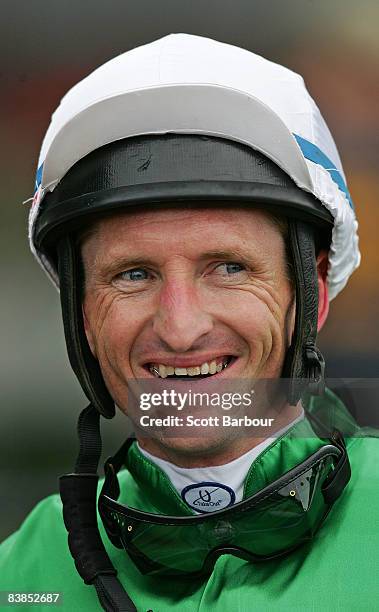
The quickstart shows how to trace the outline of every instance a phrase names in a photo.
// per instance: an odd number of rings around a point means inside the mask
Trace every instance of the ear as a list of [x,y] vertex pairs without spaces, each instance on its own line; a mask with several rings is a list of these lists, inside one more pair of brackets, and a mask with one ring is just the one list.
[[328,263],[328,252],[325,250],[321,250],[317,258],[317,265],[318,287],[319,300],[318,309],[318,322],[317,331],[320,331],[324,324],[327,318],[329,310],[329,302],[327,281]]
[[88,344],[92,353],[95,358],[97,358],[95,344],[89,321],[86,312],[85,307],[85,303],[83,303],[82,306],[82,313],[85,332]]

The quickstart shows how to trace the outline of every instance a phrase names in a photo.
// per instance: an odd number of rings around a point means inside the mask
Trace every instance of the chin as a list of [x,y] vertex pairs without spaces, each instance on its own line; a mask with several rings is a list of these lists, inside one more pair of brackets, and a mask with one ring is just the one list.
[[168,457],[172,456],[175,464],[180,457],[184,462],[188,461],[194,467],[198,464],[202,464],[202,459],[222,454],[229,450],[234,440],[238,436],[237,431],[234,436],[227,432],[220,432],[210,431],[210,428],[205,428],[201,431],[201,435],[192,436],[189,434],[185,437],[158,437],[153,441],[159,446],[164,449]]

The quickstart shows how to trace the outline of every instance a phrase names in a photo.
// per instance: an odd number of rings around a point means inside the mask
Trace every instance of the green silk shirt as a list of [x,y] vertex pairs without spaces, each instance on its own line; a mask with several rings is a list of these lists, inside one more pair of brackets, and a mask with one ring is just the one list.
[[[374,432],[357,428],[342,403],[328,390],[323,397],[310,400],[308,410],[318,412],[327,411],[335,423],[352,434],[347,443],[352,472],[351,480],[313,540],[282,559],[250,564],[227,554],[219,558],[211,575],[195,580],[143,576],[123,550],[116,549],[108,540],[99,518],[100,531],[108,553],[117,570],[119,578],[140,612],[204,612],[295,611],[376,611],[379,605],[379,442]],[[0,546],[0,591],[62,593],[62,604],[58,609],[68,612],[101,610],[94,587],[85,585],[76,571],[67,544],[67,534],[63,521],[59,495],[52,495],[38,504],[17,531]],[[162,471],[142,455],[134,443],[129,451],[128,468],[120,472],[121,501],[139,509],[173,515],[192,514]],[[313,434],[308,421],[300,421],[271,444],[253,463],[245,480],[244,499],[302,461],[325,443]],[[47,605],[33,605],[32,609],[47,610]],[[20,604],[17,609],[28,610],[30,606]]]

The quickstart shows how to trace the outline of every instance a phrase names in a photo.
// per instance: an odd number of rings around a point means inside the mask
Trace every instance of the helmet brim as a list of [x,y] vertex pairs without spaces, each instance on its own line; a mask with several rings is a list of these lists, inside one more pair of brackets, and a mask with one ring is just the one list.
[[300,189],[288,175],[273,162],[259,152],[243,144],[221,138],[172,134],[129,138],[106,145],[88,155],[75,164],[51,193],[46,194],[39,213],[35,229],[34,240],[38,249],[48,251],[59,235],[73,230],[97,216],[118,211],[160,206],[177,206],[185,202],[200,206],[249,206],[260,207],[274,213],[297,218],[321,226],[333,226],[332,214],[310,193]]

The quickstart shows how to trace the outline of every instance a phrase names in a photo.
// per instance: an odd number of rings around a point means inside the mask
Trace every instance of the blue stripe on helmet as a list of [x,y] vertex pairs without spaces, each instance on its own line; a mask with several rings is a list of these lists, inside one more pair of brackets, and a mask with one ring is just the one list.
[[294,136],[305,158],[315,163],[320,165],[328,171],[333,181],[337,184],[339,188],[346,196],[352,209],[354,210],[354,205],[345,181],[333,162],[313,143],[294,133]]
[[35,191],[37,191],[42,181],[43,163],[42,163],[38,169],[37,169],[35,185]]

